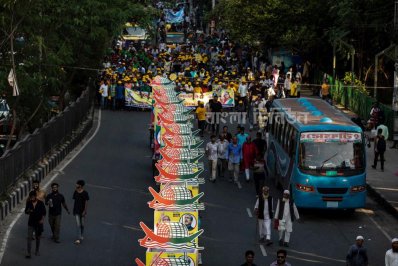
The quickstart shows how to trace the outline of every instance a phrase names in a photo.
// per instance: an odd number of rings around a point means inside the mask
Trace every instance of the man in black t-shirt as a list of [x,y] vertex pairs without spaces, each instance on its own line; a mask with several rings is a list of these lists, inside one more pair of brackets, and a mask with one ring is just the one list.
[[80,244],[83,239],[84,227],[84,217],[86,217],[88,204],[89,196],[87,192],[84,189],[85,182],[82,180],[78,180],[76,183],[76,190],[74,191],[73,198],[74,202],[73,215],[75,216],[77,228],[77,235],[78,237],[74,244]]
[[219,126],[221,117],[220,116],[222,109],[222,104],[218,101],[218,97],[215,93],[213,100],[210,104],[210,108],[212,113],[213,118],[212,121],[212,134],[217,135],[219,134]]
[[36,255],[39,256],[40,240],[41,235],[43,231],[43,226],[44,218],[46,214],[46,209],[44,203],[40,200],[37,199],[36,195],[36,191],[31,191],[29,194],[29,198],[27,202],[26,201],[25,213],[29,215],[28,226],[27,249],[27,253],[26,258],[31,258],[31,243],[33,239],[33,234],[35,231],[36,247]]
[[61,222],[62,206],[64,207],[68,214],[70,214],[69,210],[66,204],[64,196],[58,192],[58,187],[60,186],[56,183],[51,183],[52,193],[48,194],[45,200],[45,204],[49,206],[49,224],[51,228],[53,234],[52,238],[54,242],[59,243],[59,238]]
[[257,132],[256,135],[256,139],[252,142],[256,145],[257,151],[263,157],[266,151],[267,147],[266,139],[265,141],[262,137],[262,133],[261,132]]

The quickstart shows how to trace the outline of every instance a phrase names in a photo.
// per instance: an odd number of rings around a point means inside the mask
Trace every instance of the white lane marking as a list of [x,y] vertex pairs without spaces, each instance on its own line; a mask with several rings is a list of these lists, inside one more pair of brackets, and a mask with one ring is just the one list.
[[390,188],[376,187],[373,188],[375,189],[384,190],[398,192],[398,189]]
[[115,188],[104,186],[98,185],[88,184],[90,183],[86,184],[86,186],[96,188],[106,189],[111,190],[115,190]]
[[319,255],[313,253],[303,252],[298,251],[293,249],[289,249],[290,252],[297,253],[303,255],[311,256],[314,257],[324,259],[330,260],[338,262],[342,262],[342,263],[346,262],[345,260],[341,260],[327,257]]
[[318,266],[321,262],[321,261],[307,259],[294,256],[290,255],[289,254],[289,258],[293,258],[298,260],[305,261],[313,263],[317,263]]
[[139,231],[142,232],[142,229],[136,227],[128,226],[124,225],[123,228],[130,229],[135,231]]
[[370,216],[370,215],[366,213],[366,215],[374,224],[383,234],[390,242],[392,238],[377,222]]
[[398,201],[395,201],[389,200],[390,203],[394,203],[397,204],[398,202]]
[[0,252],[0,266],[4,255],[7,243],[11,230],[15,224],[24,212],[25,208],[22,208],[20,211],[20,212],[14,219],[11,223],[5,234],[4,238],[1,245]]
[[253,216],[251,212],[250,208],[246,208],[247,212],[249,217],[252,218]]
[[262,244],[260,244],[260,248],[263,256],[266,257],[267,255],[265,248]]
[[238,181],[237,180],[237,185],[239,189],[242,189],[241,183]]
[[[69,158],[65,158],[64,160],[67,160],[65,164],[60,168],[59,168],[57,173],[52,176],[43,186],[44,189],[48,187],[49,184],[53,182],[53,181],[59,174],[61,172],[73,161],[76,156],[80,154],[80,153],[91,141],[96,135],[98,133],[101,123],[101,108],[99,111],[98,118],[98,122],[97,127],[94,132],[92,136],[85,142],[73,156]],[[23,207],[20,212],[14,219],[11,223],[6,232],[0,248],[0,265],[1,265],[3,257],[4,257],[6,246],[12,229],[15,224],[19,219],[24,212],[25,207],[24,209]]]

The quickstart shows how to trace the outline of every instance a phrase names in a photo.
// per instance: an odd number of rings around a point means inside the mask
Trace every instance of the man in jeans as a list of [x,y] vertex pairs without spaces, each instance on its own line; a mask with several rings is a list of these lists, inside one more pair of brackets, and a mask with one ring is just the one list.
[[36,195],[36,191],[31,191],[29,194],[29,198],[26,204],[25,213],[29,215],[28,226],[27,249],[27,253],[26,258],[31,258],[31,248],[32,244],[31,243],[33,239],[33,234],[35,231],[36,247],[36,253],[35,251],[36,256],[39,256],[40,240],[41,235],[43,231],[43,226],[44,218],[46,214],[46,209],[44,203],[40,200],[37,199]]
[[51,185],[52,191],[51,193],[47,195],[45,202],[49,207],[49,224],[51,228],[52,232],[52,238],[56,243],[60,243],[59,238],[61,222],[62,206],[64,207],[68,214],[70,214],[69,210],[66,204],[64,196],[58,192],[59,185],[56,183],[52,183]]
[[[242,157],[242,148],[238,141],[236,137],[232,137],[232,143],[229,144],[228,149],[227,155],[228,163],[228,168],[233,174],[235,184],[236,183],[238,183],[239,171],[239,167]],[[232,182],[232,175],[230,178],[230,182]]]
[[217,151],[218,155],[218,168],[219,176],[223,178],[227,169],[228,163],[227,159],[227,155],[229,143],[224,137],[225,136],[221,134],[219,137],[219,141],[217,143],[218,147]]
[[75,216],[77,228],[77,236],[78,236],[75,242],[75,244],[80,244],[83,239],[84,227],[84,217],[86,217],[88,204],[89,196],[87,192],[84,189],[85,182],[82,180],[78,180],[76,183],[76,188],[74,193],[73,196],[74,203],[73,214]]

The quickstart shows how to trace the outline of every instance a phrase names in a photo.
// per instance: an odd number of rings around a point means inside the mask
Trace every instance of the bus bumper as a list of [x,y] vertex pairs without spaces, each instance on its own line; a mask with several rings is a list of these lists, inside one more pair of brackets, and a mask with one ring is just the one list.
[[293,198],[297,207],[304,208],[332,209],[352,209],[361,208],[365,207],[367,194],[366,190],[361,192],[348,192],[344,194],[322,194],[316,191],[312,192],[305,192],[294,188],[293,191]]

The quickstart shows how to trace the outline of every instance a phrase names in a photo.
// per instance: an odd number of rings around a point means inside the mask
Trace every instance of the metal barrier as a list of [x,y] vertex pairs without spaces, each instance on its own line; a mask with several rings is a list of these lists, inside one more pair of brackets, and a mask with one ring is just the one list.
[[90,88],[87,88],[76,101],[71,104],[62,112],[45,123],[42,127],[37,129],[31,134],[29,134],[20,140],[0,158],[0,196],[4,194],[11,186],[15,185],[28,169],[35,165],[59,145],[71,137],[73,133],[79,126],[81,122],[85,121],[91,108],[93,97]]

